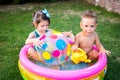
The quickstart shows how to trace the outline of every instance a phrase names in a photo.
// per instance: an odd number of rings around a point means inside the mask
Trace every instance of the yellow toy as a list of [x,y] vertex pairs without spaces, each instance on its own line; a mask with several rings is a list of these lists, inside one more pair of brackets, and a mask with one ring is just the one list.
[[79,48],[78,49],[78,50],[74,52],[72,52],[71,59],[75,64],[77,64],[81,62],[90,63],[91,61],[92,60],[88,59],[87,58],[86,52]]

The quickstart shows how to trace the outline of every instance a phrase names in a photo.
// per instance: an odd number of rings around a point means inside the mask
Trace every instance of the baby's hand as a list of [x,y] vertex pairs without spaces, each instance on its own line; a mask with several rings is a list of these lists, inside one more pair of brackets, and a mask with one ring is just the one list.
[[101,50],[100,49],[100,53],[106,53],[108,55],[112,54],[111,53],[111,52],[105,49]]
[[109,51],[107,49],[105,53],[108,55],[110,55],[112,53]]
[[77,51],[78,47],[75,45],[72,46],[72,49],[73,53],[75,51]]

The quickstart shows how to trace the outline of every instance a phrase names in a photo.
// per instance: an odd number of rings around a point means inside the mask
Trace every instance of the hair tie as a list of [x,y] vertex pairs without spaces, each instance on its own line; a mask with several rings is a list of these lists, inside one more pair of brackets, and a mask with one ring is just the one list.
[[50,15],[46,9],[45,9],[41,11],[48,17],[49,19],[50,17]]

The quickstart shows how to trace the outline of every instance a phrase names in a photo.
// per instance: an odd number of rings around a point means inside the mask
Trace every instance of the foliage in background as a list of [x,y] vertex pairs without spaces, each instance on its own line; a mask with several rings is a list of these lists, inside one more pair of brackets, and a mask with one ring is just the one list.
[[59,0],[0,0],[0,4],[23,4],[29,2],[57,2]]
[[12,1],[13,0],[0,0],[0,4],[10,4]]

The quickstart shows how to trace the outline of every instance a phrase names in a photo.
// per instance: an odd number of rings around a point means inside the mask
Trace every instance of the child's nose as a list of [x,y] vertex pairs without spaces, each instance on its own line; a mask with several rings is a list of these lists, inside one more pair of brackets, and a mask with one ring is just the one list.
[[91,27],[88,27],[88,31],[92,30],[91,29]]
[[45,26],[44,29],[45,31],[47,28],[47,26]]

